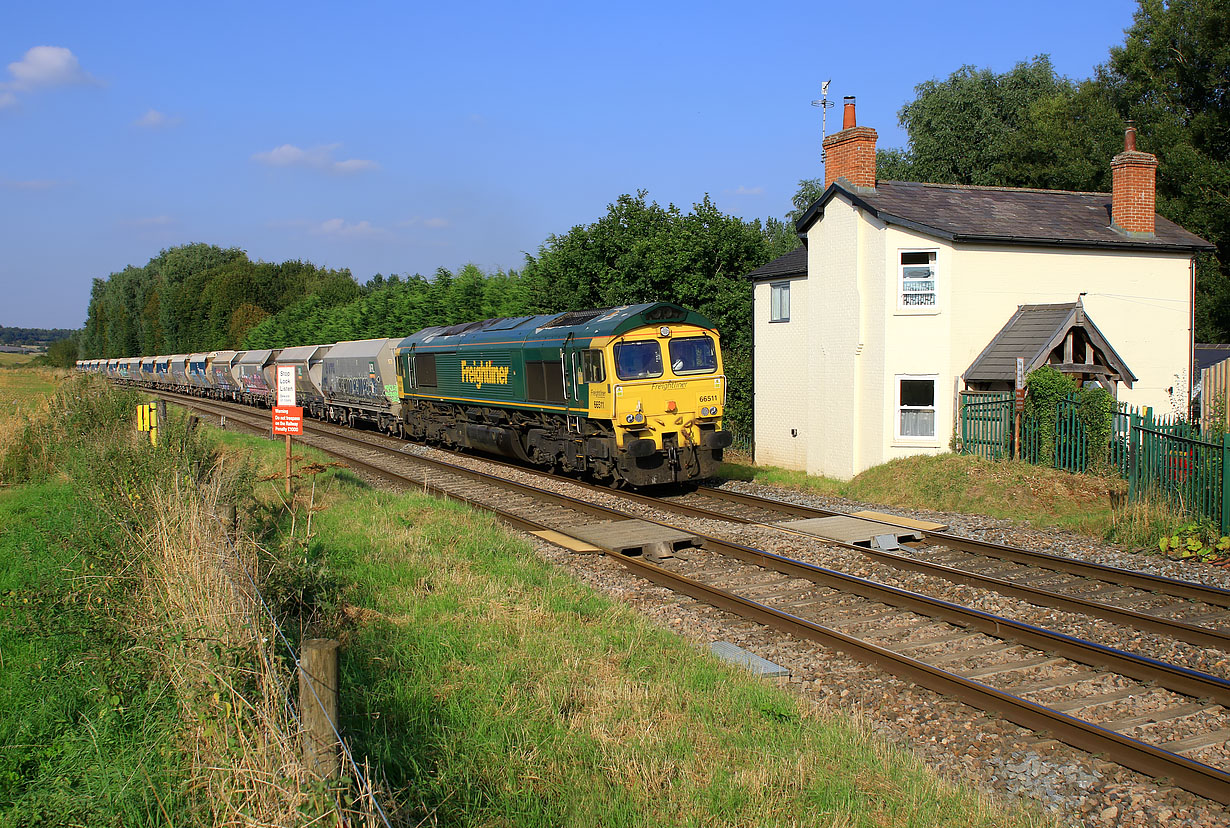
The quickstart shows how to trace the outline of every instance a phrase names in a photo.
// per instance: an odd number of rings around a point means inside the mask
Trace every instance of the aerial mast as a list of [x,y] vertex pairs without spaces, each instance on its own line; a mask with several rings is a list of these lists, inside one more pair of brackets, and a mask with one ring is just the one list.
[[822,147],[821,158],[823,162],[825,154],[823,147],[823,141],[827,133],[827,109],[836,105],[826,97],[831,80],[822,81],[822,98],[811,101],[811,105],[822,109]]

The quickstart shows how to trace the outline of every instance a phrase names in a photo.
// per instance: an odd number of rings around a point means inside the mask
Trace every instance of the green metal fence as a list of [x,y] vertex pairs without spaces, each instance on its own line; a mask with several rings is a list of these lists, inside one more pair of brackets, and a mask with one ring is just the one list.
[[963,453],[974,454],[990,459],[999,459],[1010,455],[1012,444],[1013,416],[1013,393],[992,393],[966,392],[961,395],[960,439]]
[[[1148,497],[1164,499],[1183,512],[1217,522],[1224,533],[1230,529],[1230,435],[1210,439],[1200,434],[1199,426],[1174,415],[1155,416],[1150,409],[1121,406],[1113,415],[1108,447],[1092,446],[1074,397],[1059,402],[1053,415],[1054,437],[1052,449],[1042,457],[1043,430],[1035,418],[1023,417],[1020,436],[1020,457],[1024,461],[1074,472],[1084,472],[1101,459],[1129,482],[1129,500],[1136,501]],[[960,401],[960,451],[992,459],[1014,456],[1012,394],[962,393]]]

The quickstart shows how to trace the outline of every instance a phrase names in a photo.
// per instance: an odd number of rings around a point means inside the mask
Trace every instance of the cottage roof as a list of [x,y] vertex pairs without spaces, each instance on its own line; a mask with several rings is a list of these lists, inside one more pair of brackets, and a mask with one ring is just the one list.
[[1024,358],[1026,373],[1049,362],[1052,352],[1063,344],[1065,338],[1073,328],[1081,329],[1085,337],[1093,347],[1096,357],[1092,364],[1054,365],[1057,369],[1067,372],[1104,373],[1123,382],[1129,389],[1137,378],[1099,330],[1079,300],[1071,303],[1022,305],[963,374],[966,383],[976,382],[1015,381],[1016,358]]
[[1158,215],[1153,237],[1129,236],[1111,226],[1111,194],[1013,188],[878,181],[874,190],[857,190],[835,181],[795,224],[801,233],[823,214],[825,205],[839,193],[882,221],[952,241],[979,243],[1187,251],[1212,249],[1212,244]]
[[788,253],[773,260],[749,273],[746,278],[757,281],[807,275],[808,260],[806,247],[801,246]]

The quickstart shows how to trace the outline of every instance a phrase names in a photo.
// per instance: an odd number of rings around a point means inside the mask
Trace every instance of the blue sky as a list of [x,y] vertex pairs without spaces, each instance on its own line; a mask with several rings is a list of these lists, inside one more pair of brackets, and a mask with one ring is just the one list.
[[77,327],[84,323],[91,281],[132,264],[140,266],[165,247],[197,241],[244,248],[254,260],[300,259],[351,270],[360,282],[377,273],[432,273],[438,267],[516,268],[551,235],[597,219],[620,194],[645,188],[652,200],[688,207],[709,192],[721,210],[747,218],[785,215],[799,178],[819,176],[820,115],[809,103],[831,77],[830,98],[857,95],[859,124],[877,128],[881,148],[905,144],[895,116],[918,83],[970,64],[1002,71],[1037,54],[1049,53],[1061,74],[1086,78],[1131,23],[1134,1],[876,3],[228,3],[49,3],[12,5],[0,27],[0,326]]

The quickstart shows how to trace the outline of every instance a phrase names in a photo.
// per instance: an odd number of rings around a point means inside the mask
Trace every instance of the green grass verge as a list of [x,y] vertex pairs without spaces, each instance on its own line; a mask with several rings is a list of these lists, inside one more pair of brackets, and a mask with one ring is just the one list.
[[98,521],[97,505],[70,483],[57,482],[0,489],[0,826],[85,825],[96,826],[166,825],[180,806],[182,781],[177,778],[174,758],[177,706],[165,679],[158,679],[157,641],[135,637],[124,616],[136,586],[124,575],[124,539]]

